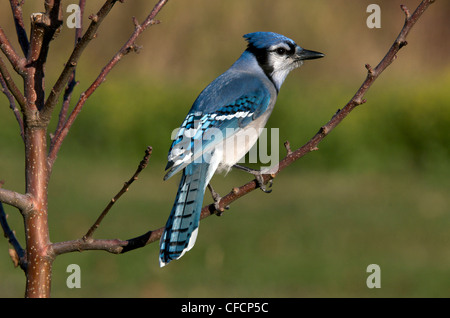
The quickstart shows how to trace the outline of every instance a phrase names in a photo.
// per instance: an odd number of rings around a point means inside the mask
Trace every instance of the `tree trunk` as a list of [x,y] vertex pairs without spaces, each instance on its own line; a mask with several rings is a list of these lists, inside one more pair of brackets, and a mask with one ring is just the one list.
[[33,205],[30,210],[22,212],[24,218],[27,256],[26,283],[26,297],[50,297],[51,275],[51,271],[53,259],[48,252],[50,244],[48,227],[47,200],[48,171],[47,156],[46,128],[25,127],[26,185],[26,192],[32,199]]

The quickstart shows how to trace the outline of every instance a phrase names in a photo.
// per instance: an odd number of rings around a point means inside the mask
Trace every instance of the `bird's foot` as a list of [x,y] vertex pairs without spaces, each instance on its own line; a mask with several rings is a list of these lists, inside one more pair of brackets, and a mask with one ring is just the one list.
[[208,183],[208,189],[210,190],[212,197],[214,201],[214,207],[217,212],[216,216],[221,216],[224,211],[224,209],[229,209],[229,206],[225,206],[225,208],[221,208],[220,206],[220,202],[222,198],[213,188],[210,183],[209,185]]
[[271,193],[273,189],[267,189],[272,187],[273,183],[273,179],[272,178],[268,180],[267,186],[264,182],[263,174],[261,170],[257,170],[243,166],[239,165],[234,165],[233,167],[244,171],[253,175],[254,175],[259,187],[263,192],[267,193]]

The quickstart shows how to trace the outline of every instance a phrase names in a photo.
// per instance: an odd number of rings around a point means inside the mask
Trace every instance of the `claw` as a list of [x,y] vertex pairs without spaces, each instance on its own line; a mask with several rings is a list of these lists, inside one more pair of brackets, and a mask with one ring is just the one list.
[[[214,205],[215,209],[218,213],[215,215],[220,216],[221,216],[224,211],[224,208],[221,208],[220,206],[220,202],[222,198],[213,188],[209,183],[208,185],[208,189],[210,190],[212,197],[214,201]],[[229,209],[229,206],[226,206],[225,209]]]
[[[256,174],[255,177],[257,181],[259,188],[265,193],[271,193],[272,191],[272,189],[267,189],[267,187],[264,183],[264,181],[262,175],[263,174]],[[273,183],[272,179],[270,179],[270,181],[268,183],[268,188],[271,188]]]
[[234,167],[247,172],[253,175],[254,175],[260,189],[265,193],[271,193],[273,189],[267,189],[272,187],[273,183],[273,179],[269,180],[267,185],[264,184],[263,174],[261,170],[257,170],[242,166],[238,165],[234,165],[233,167]]

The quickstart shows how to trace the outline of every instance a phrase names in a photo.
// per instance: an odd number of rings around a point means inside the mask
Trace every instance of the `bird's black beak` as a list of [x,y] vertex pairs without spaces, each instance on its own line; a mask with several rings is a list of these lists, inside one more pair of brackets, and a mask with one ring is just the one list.
[[300,49],[297,53],[298,58],[301,60],[305,60],[316,59],[321,58],[325,56],[323,53],[318,52],[304,49]]

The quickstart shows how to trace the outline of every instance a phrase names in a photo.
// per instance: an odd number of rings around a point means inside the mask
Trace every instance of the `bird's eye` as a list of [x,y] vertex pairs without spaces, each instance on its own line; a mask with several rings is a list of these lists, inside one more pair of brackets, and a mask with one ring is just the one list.
[[280,55],[284,55],[286,53],[286,49],[281,47],[276,49],[276,53]]

